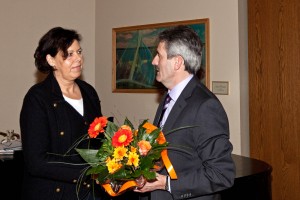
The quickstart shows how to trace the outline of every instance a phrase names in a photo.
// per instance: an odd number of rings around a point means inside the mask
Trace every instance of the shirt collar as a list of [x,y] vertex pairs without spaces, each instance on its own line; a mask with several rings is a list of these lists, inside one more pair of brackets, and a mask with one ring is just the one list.
[[180,95],[183,90],[191,79],[192,79],[194,75],[192,74],[190,74],[187,78],[183,80],[179,83],[171,90],[168,91],[169,95],[170,96],[172,100],[176,102],[176,101]]

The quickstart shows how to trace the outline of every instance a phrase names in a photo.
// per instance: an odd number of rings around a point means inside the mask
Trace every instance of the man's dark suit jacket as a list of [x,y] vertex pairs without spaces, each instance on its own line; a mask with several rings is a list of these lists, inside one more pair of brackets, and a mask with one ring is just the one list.
[[[82,94],[84,109],[84,116],[82,116],[68,103],[64,99],[57,81],[51,72],[43,82],[37,84],[30,88],[24,99],[20,117],[20,123],[22,138],[22,142],[25,162],[24,177],[23,192],[22,196],[24,200],[73,200],[77,199],[77,192],[76,185],[81,182],[78,180],[84,169],[87,165],[58,164],[54,162],[59,162],[83,164],[84,162],[79,155],[75,156],[68,156],[62,157],[54,154],[64,155],[70,147],[71,148],[75,141],[87,132],[89,125],[95,118],[102,115],[99,98],[94,88],[86,82],[78,79],[76,82],[80,88]],[[82,199],[90,189],[87,184],[82,181],[80,185],[79,199]],[[76,154],[74,150],[68,154]]]
[[[235,166],[231,156],[233,147],[229,140],[229,125],[226,113],[222,105],[213,93],[209,90],[194,76],[179,96],[170,113],[166,121],[162,130],[170,147],[176,147],[168,149],[168,155],[179,179],[170,181],[171,189],[171,193],[164,190],[157,190],[151,193],[151,200],[191,199],[196,200],[209,200],[218,199],[219,195],[214,193],[233,186],[235,175]],[[157,125],[159,117],[161,113],[163,105],[160,103],[153,123]],[[174,129],[186,126],[195,126],[197,127],[184,129],[178,131],[172,132]],[[167,174],[166,170],[162,170],[161,174]]]

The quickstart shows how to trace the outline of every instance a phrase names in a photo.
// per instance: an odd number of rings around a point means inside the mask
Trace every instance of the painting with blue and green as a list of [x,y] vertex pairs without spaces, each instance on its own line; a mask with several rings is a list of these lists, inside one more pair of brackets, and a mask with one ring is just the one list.
[[[162,31],[169,27],[165,27],[161,28],[152,28],[136,30],[125,31],[116,33],[116,89],[158,89],[163,88],[162,84],[157,82],[155,78],[156,74],[155,68],[152,64],[152,61],[156,53],[156,48],[158,44],[157,35]],[[205,24],[194,24],[190,25],[197,33],[205,45]]]

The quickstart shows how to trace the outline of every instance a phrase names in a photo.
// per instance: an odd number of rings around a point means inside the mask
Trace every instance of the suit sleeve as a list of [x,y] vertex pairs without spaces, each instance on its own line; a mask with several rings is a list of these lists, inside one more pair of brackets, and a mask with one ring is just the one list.
[[174,199],[191,198],[214,193],[230,187],[233,185],[235,176],[235,166],[231,156],[233,147],[229,140],[229,126],[227,116],[220,102],[214,98],[209,98],[198,106],[195,112],[194,124],[200,125],[190,130],[194,142],[193,147],[195,160],[191,160],[188,162],[193,162],[198,164],[189,164],[192,165],[197,165],[190,170],[185,170],[178,173],[178,180],[171,180],[171,189]]

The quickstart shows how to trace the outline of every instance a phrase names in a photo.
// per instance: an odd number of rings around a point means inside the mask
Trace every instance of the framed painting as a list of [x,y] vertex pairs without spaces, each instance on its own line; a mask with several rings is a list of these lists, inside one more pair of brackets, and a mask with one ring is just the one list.
[[204,84],[209,88],[209,18],[199,19],[192,20],[171,22],[124,27],[112,29],[112,91],[115,93],[153,93],[161,91],[164,87],[161,83],[157,82],[155,77],[156,73],[154,66],[152,64],[152,60],[155,56],[158,43],[157,37],[160,32],[170,27],[183,24],[189,26],[195,30],[204,44],[201,68],[197,75]]

